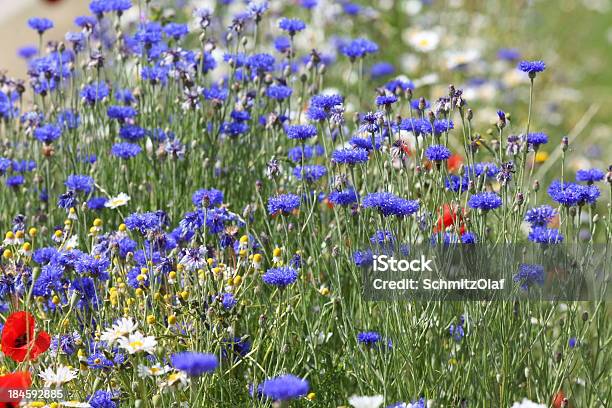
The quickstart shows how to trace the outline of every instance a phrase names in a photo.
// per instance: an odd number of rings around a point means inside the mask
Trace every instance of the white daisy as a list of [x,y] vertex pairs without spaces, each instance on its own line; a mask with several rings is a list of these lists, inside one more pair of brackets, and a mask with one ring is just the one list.
[[382,395],[370,396],[362,396],[352,395],[348,400],[350,405],[355,408],[376,408],[380,407],[383,403],[384,399]]
[[104,331],[101,336],[101,340],[107,342],[110,346],[116,341],[128,335],[133,332],[137,329],[138,324],[130,318],[122,318],[115,322],[112,327]]
[[172,370],[169,366],[162,366],[158,363],[150,367],[142,364],[138,365],[138,374],[141,378],[161,376]]
[[516,402],[510,407],[513,408],[546,408],[547,406],[548,405],[536,403],[527,399],[528,398],[524,398],[521,402]]
[[152,336],[144,336],[141,332],[136,332],[131,334],[127,337],[122,337],[118,339],[119,346],[125,350],[130,354],[135,354],[139,352],[143,352],[151,354],[154,353],[157,343],[156,339]]
[[77,377],[78,371],[63,365],[59,365],[55,371],[49,367],[42,371],[39,375],[44,381],[44,388],[55,387],[59,387]]
[[178,388],[183,388],[189,384],[190,380],[186,373],[181,371],[176,371],[169,374],[165,381],[161,382],[160,385],[161,388],[171,388],[176,386]]
[[116,197],[112,197],[108,199],[109,200],[105,203],[105,207],[113,209],[126,205],[130,199],[130,197],[126,194],[122,192],[123,193],[119,193]]

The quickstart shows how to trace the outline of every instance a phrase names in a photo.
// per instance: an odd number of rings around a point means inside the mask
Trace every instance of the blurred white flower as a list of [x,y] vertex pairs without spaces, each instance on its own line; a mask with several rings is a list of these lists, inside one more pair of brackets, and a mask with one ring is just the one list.
[[440,35],[434,31],[430,30],[408,30],[403,32],[403,38],[406,43],[410,45],[416,50],[420,52],[430,52],[436,49],[440,41]]
[[171,367],[167,366],[162,366],[158,363],[150,367],[142,364],[138,365],[138,374],[140,378],[154,377],[163,375],[171,371]]
[[520,402],[516,402],[510,407],[513,408],[547,408],[547,405],[541,404],[536,403],[531,401],[526,398]]
[[370,396],[360,396],[352,395],[348,400],[349,404],[355,408],[376,408],[380,407],[383,403],[384,399],[382,395]]
[[408,0],[404,2],[404,12],[408,15],[413,16],[418,14],[422,9],[423,4],[421,0]]
[[77,370],[68,367],[63,365],[59,365],[55,371],[49,367],[42,371],[39,375],[44,381],[44,388],[55,387],[59,387],[77,377]]
[[130,199],[130,197],[126,194],[122,192],[123,193],[119,193],[116,197],[112,197],[105,203],[105,207],[113,209],[126,205]]

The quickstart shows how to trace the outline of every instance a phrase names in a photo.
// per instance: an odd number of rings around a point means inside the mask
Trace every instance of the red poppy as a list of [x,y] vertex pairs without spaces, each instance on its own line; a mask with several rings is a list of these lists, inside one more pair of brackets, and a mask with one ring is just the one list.
[[563,391],[559,391],[554,395],[553,400],[552,407],[555,408],[571,408],[571,406],[565,395]]
[[1,342],[2,352],[7,356],[18,362],[22,362],[26,360],[34,360],[48,349],[50,345],[50,337],[48,333],[41,331],[35,335],[35,320],[33,316],[24,311],[11,314],[8,318],[2,331]]
[[11,394],[15,391],[26,391],[31,385],[32,381],[30,372],[25,371],[23,372],[16,372],[8,375],[0,376],[0,408],[13,408],[18,407],[21,400],[21,398],[16,398],[16,396]]
[[463,214],[465,213],[465,209],[462,214],[458,214],[457,208],[453,208],[451,211],[451,206],[447,204],[443,204],[442,213],[438,218],[436,225],[434,229],[434,233],[442,232],[451,227],[456,228],[456,226],[459,226],[459,232],[462,236],[465,232],[465,225],[463,222]]
[[447,161],[447,165],[449,172],[454,172],[458,170],[461,166],[463,162],[463,160],[461,156],[457,154],[452,154],[448,160]]

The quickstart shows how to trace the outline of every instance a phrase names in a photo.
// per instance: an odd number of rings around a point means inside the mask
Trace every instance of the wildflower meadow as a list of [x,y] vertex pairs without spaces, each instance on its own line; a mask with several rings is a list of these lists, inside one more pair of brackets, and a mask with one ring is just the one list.
[[[587,62],[563,57],[537,35],[545,35],[532,2],[508,2],[507,16],[488,1],[210,0],[86,0],[90,14],[73,17],[73,30],[61,34],[44,14],[21,22],[32,30],[17,49],[0,49],[0,57],[18,51],[24,70],[0,74],[0,407],[98,408],[215,407],[594,408],[612,406],[612,326],[609,294],[612,173],[609,116],[577,74]],[[487,296],[466,296],[470,289],[425,299],[405,291],[399,296],[371,296],[369,279],[381,255],[418,259],[421,272],[430,267],[424,254],[430,247],[455,252],[467,260],[468,274],[476,274],[475,254],[484,249],[524,248],[524,252],[488,257],[489,266],[507,264],[504,297],[488,296],[497,289],[488,279]],[[586,256],[564,268],[545,266],[560,260],[556,251],[578,247]],[[561,283],[578,278],[584,290],[560,292]],[[519,260],[528,252],[547,260],[541,264]]]

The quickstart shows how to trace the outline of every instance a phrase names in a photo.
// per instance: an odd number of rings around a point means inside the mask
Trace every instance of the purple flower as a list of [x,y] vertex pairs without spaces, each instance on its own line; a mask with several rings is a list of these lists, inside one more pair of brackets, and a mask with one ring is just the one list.
[[410,200],[398,197],[391,193],[385,192],[376,192],[368,194],[363,201],[363,208],[375,208],[384,216],[389,216],[394,215],[400,217],[411,215],[419,211],[420,206],[417,200]]
[[65,182],[65,186],[70,190],[77,192],[83,191],[85,194],[89,194],[93,190],[94,181],[92,177],[84,175],[70,175]]
[[545,133],[539,132],[535,133],[531,133],[527,134],[527,142],[534,150],[538,149],[540,145],[545,144],[548,142],[548,137]]
[[600,195],[599,189],[594,185],[582,185],[570,182],[564,182],[556,180],[549,185],[548,192],[549,196],[555,201],[567,207],[576,206],[580,206],[586,204],[594,204]]
[[550,229],[543,227],[535,227],[529,232],[528,239],[533,242],[541,244],[554,244],[561,243],[564,238],[558,229]]
[[527,61],[525,60],[518,63],[518,69],[523,72],[528,73],[530,78],[535,78],[537,73],[542,72],[546,69],[546,65],[543,61],[537,60],[539,61]]
[[556,210],[552,207],[548,205],[543,205],[528,210],[525,215],[525,221],[529,223],[532,227],[539,226],[546,226],[557,214]]
[[285,128],[285,132],[289,139],[300,140],[305,140],[313,137],[317,135],[317,130],[315,126],[311,125],[287,125]]
[[337,205],[346,206],[355,203],[357,200],[357,195],[353,188],[343,191],[334,191],[329,194],[328,199],[332,204]]
[[513,281],[520,285],[521,289],[525,291],[529,290],[533,285],[544,286],[544,270],[543,266],[539,265],[529,264],[519,264],[519,270],[513,277]]
[[284,401],[298,398],[307,394],[309,390],[309,382],[290,374],[285,375],[266,380],[261,386],[261,393],[265,396],[274,400],[280,401]]
[[346,149],[337,150],[332,153],[332,161],[343,164],[352,165],[368,162],[368,151],[364,149],[358,148],[344,148]]
[[193,352],[182,352],[180,353],[176,353],[171,356],[171,363],[173,367],[188,374],[189,376],[196,377],[206,373],[210,373],[216,370],[219,364],[216,356],[212,354]]
[[299,166],[294,169],[293,174],[298,180],[304,180],[310,183],[314,182],[318,180],[327,174],[327,170],[324,166],[318,165],[307,165],[305,166]]
[[278,196],[269,197],[268,202],[268,211],[270,215],[281,214],[288,214],[300,207],[300,200],[299,196],[292,194],[283,194]]
[[222,191],[215,189],[209,189],[211,190],[204,189],[200,189],[195,192],[192,196],[192,203],[197,207],[204,207],[208,208],[220,205],[223,201],[224,195]]
[[111,149],[111,154],[122,159],[129,159],[134,157],[138,155],[142,151],[141,147],[135,144],[129,143],[118,143],[113,145]]
[[282,100],[289,98],[292,94],[292,88],[287,86],[274,86],[274,85],[267,88],[266,92],[267,96],[273,99]]
[[50,144],[56,140],[60,137],[62,133],[62,129],[58,126],[53,124],[47,124],[42,126],[35,129],[34,132],[34,136],[40,141],[46,144]]
[[592,184],[599,181],[604,180],[605,176],[604,172],[596,168],[591,169],[581,169],[576,172],[576,181],[581,182],[587,182],[587,184]]

